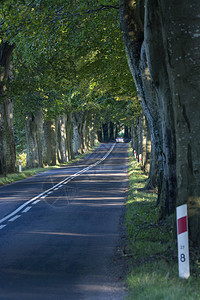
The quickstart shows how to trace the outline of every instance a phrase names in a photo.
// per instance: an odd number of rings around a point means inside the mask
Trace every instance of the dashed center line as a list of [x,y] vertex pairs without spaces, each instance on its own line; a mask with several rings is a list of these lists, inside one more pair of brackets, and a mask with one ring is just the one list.
[[[45,191],[33,198],[29,200],[20,206],[15,210],[8,215],[1,219],[0,220],[0,224],[6,221],[11,222],[12,222],[21,217],[22,216],[17,214],[17,213],[22,211],[24,213],[28,212],[32,207],[33,206],[28,206],[28,204],[37,204],[40,200],[45,198],[49,195],[53,193],[53,191],[57,190],[63,186],[65,184],[66,184],[72,180],[76,177],[81,175],[92,168],[98,165],[106,159],[110,154],[114,148],[116,144],[117,143],[114,143],[107,153],[101,159],[95,163],[90,165],[74,174],[66,178],[62,181],[57,184],[51,188]],[[5,225],[0,225],[0,230],[7,226]],[[23,211],[21,210],[24,209]],[[11,219],[9,218],[12,217]]]
[[40,199],[35,201],[32,203],[34,205],[38,203],[39,201],[40,203]]
[[0,225],[0,230],[4,228],[5,227],[7,226],[5,225]]
[[21,217],[21,215],[17,215],[11,219],[7,220],[10,222],[13,222],[14,221],[20,217]]
[[29,206],[27,207],[21,212],[25,213],[29,211],[32,207],[33,206]]

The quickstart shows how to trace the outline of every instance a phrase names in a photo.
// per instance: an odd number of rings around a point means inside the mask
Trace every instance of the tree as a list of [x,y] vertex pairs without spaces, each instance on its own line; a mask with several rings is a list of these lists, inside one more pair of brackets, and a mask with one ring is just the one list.
[[12,74],[11,71],[11,60],[14,47],[6,43],[0,42],[0,174],[4,174],[6,176],[7,173],[14,172],[16,167],[15,164],[16,160],[15,155],[15,144],[14,140],[13,121],[13,104],[12,99],[8,98],[6,93],[7,85],[8,80],[10,79]]
[[163,215],[174,212],[176,206],[187,202],[189,210],[190,238],[196,243],[200,243],[200,218],[199,209],[200,201],[199,178],[200,167],[198,154],[199,126],[199,105],[198,96],[199,58],[197,51],[200,41],[198,18],[200,7],[199,1],[194,1],[192,5],[185,1],[181,3],[147,0],[144,6],[144,1],[131,1],[121,0],[120,5],[121,26],[123,33],[130,66],[142,103],[143,110],[150,126],[154,143],[156,148],[159,165],[160,172],[163,176],[161,193],[162,197],[162,211]]
[[[84,105],[94,99],[94,94],[98,97],[101,95],[108,93],[115,95],[127,95],[132,93],[131,78],[124,53],[124,49],[119,29],[118,18],[117,5],[112,1],[96,4],[95,0],[88,3],[82,1],[66,3],[66,1],[28,1],[11,1],[5,1],[1,8],[1,15],[2,19],[1,28],[1,32],[3,39],[15,44],[14,61],[14,67],[15,73],[14,80],[10,88],[11,93],[17,103],[22,107],[26,107],[26,112],[34,114],[41,107],[51,109],[57,113],[62,119],[63,113],[70,108],[72,112],[78,109],[77,105],[68,103],[68,100],[60,101],[60,99],[64,99],[63,95],[68,95],[71,89],[77,91],[81,100],[80,106],[85,110]],[[59,109],[55,108],[53,99],[56,93],[56,105]],[[57,132],[57,142],[60,135]],[[76,102],[74,96],[72,102]],[[37,141],[33,137],[31,141]],[[40,149],[35,146],[34,149]],[[75,31],[71,29],[78,29]]]

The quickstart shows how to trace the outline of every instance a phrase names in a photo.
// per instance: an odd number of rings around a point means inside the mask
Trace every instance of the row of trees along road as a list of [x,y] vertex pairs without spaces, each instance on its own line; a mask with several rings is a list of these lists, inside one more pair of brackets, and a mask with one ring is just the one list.
[[[119,122],[130,126],[132,115],[131,111],[138,102],[129,86],[132,79],[126,60],[121,36],[117,20],[118,16],[109,10],[104,15],[86,10],[86,5],[82,4],[78,7],[72,3],[66,3],[31,1],[6,1],[1,5],[2,65],[2,71],[10,70],[1,82],[7,92],[2,95],[2,117],[3,115],[3,106],[7,107],[7,98],[12,108],[14,102],[14,116],[15,126],[14,130],[19,141],[19,129],[25,128],[27,144],[27,167],[34,167],[41,166],[45,164],[55,164],[56,160],[61,163],[73,158],[74,154],[81,153],[94,144],[96,133],[100,135],[101,142],[108,139],[108,129],[106,133],[106,124],[110,124],[107,128],[119,127]],[[1,170],[3,174],[14,171],[16,166],[15,155],[14,139],[10,139],[11,134],[7,135],[7,124],[10,124],[10,130],[13,137],[13,127],[12,114],[4,114],[4,123],[2,127],[2,136],[4,133],[1,155]],[[109,130],[113,140],[116,136],[117,130]],[[114,34],[116,41],[114,45],[108,37]],[[3,67],[3,56],[6,57],[7,67]],[[6,48],[13,49],[8,54],[4,49]],[[127,112],[131,117],[126,121]],[[92,34],[92,28],[96,27]],[[8,151],[12,146],[12,152]]]
[[[132,139],[139,152],[146,153],[144,157],[144,169],[149,172],[148,186],[158,185],[158,203],[161,209],[161,218],[174,213],[177,205],[187,203],[189,210],[190,238],[194,243],[200,244],[200,148],[199,140],[200,130],[199,113],[200,109],[199,94],[199,67],[200,27],[199,23],[200,1],[194,0],[192,4],[185,0],[180,3],[173,1],[131,0],[107,1],[75,1],[7,0],[0,4],[0,27],[1,33],[0,56],[1,73],[0,82],[1,105],[0,110],[0,143],[1,173],[12,172],[15,168],[15,151],[13,127],[13,102],[15,124],[26,124],[28,166],[54,163],[57,158],[61,162],[73,157],[73,152],[83,152],[93,141],[97,132],[100,140],[108,140],[108,133],[113,137],[114,127],[119,128],[119,121],[132,128]],[[129,64],[130,73],[127,68]]]

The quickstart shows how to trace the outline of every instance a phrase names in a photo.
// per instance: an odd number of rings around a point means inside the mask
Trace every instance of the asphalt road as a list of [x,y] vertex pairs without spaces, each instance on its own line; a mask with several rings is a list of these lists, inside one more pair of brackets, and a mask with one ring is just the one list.
[[108,144],[101,144],[99,148],[78,163],[65,167],[45,172],[24,180],[0,188],[0,300],[10,299],[15,300],[101,300],[122,300],[125,296],[123,285],[123,280],[119,280],[123,273],[123,261],[120,248],[121,242],[121,228],[120,221],[123,215],[128,183],[127,167],[128,163],[128,144]]

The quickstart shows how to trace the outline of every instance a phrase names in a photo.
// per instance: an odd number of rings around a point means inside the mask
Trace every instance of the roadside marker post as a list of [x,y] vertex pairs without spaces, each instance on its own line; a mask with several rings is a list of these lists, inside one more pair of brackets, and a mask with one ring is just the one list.
[[134,157],[136,160],[136,150],[134,150]]
[[189,251],[188,232],[188,224],[187,207],[187,203],[176,208],[177,222],[177,231],[178,251],[178,257],[179,277],[187,280],[190,275],[189,256]]
[[19,160],[19,171],[21,174],[22,171],[21,160]]
[[141,164],[142,160],[142,154],[139,154],[139,161]]

